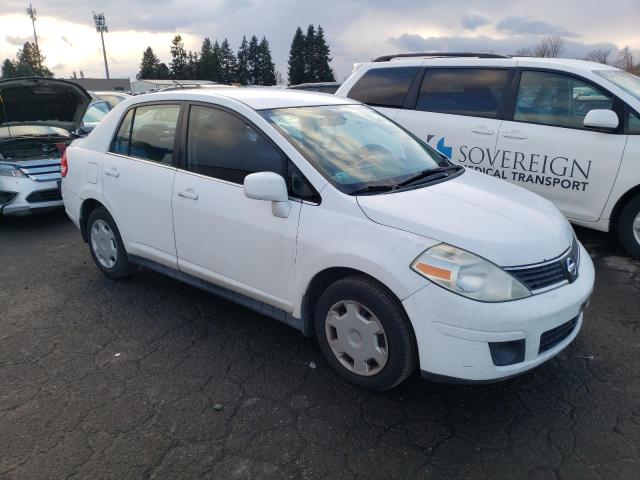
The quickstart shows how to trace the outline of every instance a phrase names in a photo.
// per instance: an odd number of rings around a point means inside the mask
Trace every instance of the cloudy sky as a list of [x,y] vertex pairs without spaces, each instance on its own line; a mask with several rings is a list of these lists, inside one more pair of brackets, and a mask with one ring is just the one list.
[[[89,0],[35,0],[38,17],[36,23],[40,46],[56,76],[67,77],[81,69],[87,77],[102,77],[104,73],[99,35],[93,25],[92,10],[104,11],[109,28],[106,41],[111,77],[135,77],[143,50],[150,45],[162,61],[169,63],[169,43],[176,32],[183,35],[187,49],[198,49],[204,36],[221,39],[227,37],[235,50],[243,35],[266,36],[270,42],[276,68],[286,76],[286,65],[291,38],[297,26],[305,28],[309,23],[322,24],[331,47],[338,80],[350,74],[353,63],[388,53],[415,51],[455,51],[468,50],[512,53],[519,48],[536,44],[541,38],[551,35],[561,36],[565,41],[564,56],[582,57],[595,48],[617,49],[629,45],[640,61],[640,0],[448,0],[444,1],[414,0],[326,0],[320,1],[290,0],[156,0],[152,1],[122,0],[101,1]],[[24,41],[32,41],[33,35],[30,18],[25,14],[26,1],[3,0],[0,12],[0,60],[13,56]]]

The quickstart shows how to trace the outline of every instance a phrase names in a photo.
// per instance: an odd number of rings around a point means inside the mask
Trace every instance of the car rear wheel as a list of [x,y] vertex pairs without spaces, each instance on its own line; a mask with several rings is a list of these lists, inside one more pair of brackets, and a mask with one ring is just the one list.
[[132,266],[128,259],[118,230],[113,219],[106,209],[102,207],[98,207],[91,212],[87,224],[87,237],[90,251],[94,261],[100,270],[106,275],[112,278],[120,278],[130,275],[132,271]]
[[618,219],[617,228],[618,235],[622,244],[631,255],[636,258],[640,258],[640,195],[636,195],[624,206]]
[[417,356],[412,330],[404,312],[394,297],[375,282],[363,276],[351,276],[338,281],[327,288],[320,297],[315,312],[315,324],[317,337],[322,350],[331,366],[339,373],[353,383],[367,389],[380,391],[390,389],[405,380],[416,368]]

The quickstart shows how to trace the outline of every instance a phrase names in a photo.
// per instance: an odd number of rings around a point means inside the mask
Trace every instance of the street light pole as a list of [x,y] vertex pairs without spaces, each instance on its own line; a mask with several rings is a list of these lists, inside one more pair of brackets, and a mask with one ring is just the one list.
[[108,32],[108,26],[106,25],[106,21],[103,13],[95,13],[94,11],[93,16],[96,28],[96,31],[100,33],[101,37],[103,54],[106,76],[107,79],[109,79],[109,73],[106,52],[104,41],[104,33]]
[[35,44],[38,57],[38,64],[41,69],[42,66],[41,61],[41,57],[38,42],[35,23],[37,16],[36,8],[35,10],[30,3],[26,10],[27,15],[31,18],[32,22],[34,37]]

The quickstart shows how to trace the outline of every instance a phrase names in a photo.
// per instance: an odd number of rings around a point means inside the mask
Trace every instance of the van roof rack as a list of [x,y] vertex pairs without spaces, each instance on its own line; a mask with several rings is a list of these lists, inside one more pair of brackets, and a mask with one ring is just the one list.
[[385,62],[397,58],[426,57],[463,57],[472,58],[495,59],[499,59],[512,58],[509,56],[491,53],[473,52],[429,52],[425,53],[405,53],[381,56],[373,60],[373,62]]

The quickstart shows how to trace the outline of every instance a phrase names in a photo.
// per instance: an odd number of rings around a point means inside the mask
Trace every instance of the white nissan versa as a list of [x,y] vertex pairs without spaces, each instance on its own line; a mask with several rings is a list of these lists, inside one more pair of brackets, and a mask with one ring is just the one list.
[[67,213],[78,226],[99,269],[112,278],[131,274],[133,264],[144,265],[262,312],[317,338],[331,366],[354,383],[376,391],[391,388],[411,374],[417,364],[425,377],[487,382],[527,371],[556,355],[577,336],[594,282],[594,266],[566,220],[550,202],[523,189],[454,164],[382,115],[355,101],[330,95],[282,90],[226,88],[173,91],[133,97],[118,104],[87,138],[69,146],[62,161],[63,197]]

